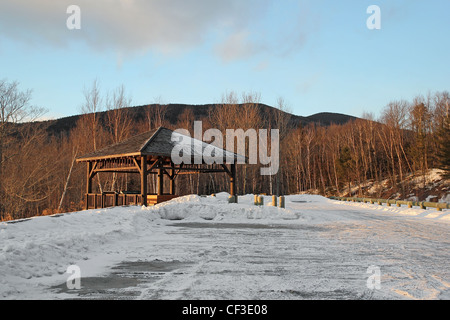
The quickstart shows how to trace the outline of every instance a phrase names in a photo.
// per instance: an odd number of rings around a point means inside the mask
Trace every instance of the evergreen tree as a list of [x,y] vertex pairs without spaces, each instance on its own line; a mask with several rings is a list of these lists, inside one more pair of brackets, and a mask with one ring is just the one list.
[[447,113],[446,117],[443,122],[442,126],[438,133],[438,142],[439,147],[437,157],[438,155],[439,167],[440,169],[444,170],[444,176],[446,179],[450,179],[450,117],[448,113]]
[[353,160],[350,148],[346,145],[340,152],[339,158],[337,159],[336,168],[337,174],[340,180],[340,181],[344,181],[348,183],[348,188],[349,196],[351,196],[351,187],[350,189],[352,171],[353,171],[355,167],[354,160]]

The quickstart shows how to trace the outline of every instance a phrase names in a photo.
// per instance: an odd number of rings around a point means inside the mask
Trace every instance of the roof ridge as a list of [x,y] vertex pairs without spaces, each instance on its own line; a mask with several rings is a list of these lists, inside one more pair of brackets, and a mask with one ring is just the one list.
[[139,151],[139,152],[143,152],[147,146],[151,143],[160,132],[162,129],[171,130],[164,127],[160,126],[153,134],[141,147]]

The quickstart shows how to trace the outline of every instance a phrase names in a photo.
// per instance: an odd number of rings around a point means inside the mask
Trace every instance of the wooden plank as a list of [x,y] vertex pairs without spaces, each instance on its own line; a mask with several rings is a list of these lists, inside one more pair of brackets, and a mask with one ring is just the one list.
[[95,173],[102,172],[125,172],[138,173],[141,171],[139,167],[125,167],[121,168],[111,168],[97,169],[94,171]]

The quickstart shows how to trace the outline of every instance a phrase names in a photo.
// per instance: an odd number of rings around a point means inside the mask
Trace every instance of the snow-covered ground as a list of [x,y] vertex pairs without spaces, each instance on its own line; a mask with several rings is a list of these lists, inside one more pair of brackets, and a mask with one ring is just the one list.
[[[38,217],[13,223],[0,223],[0,299],[7,299],[214,299],[420,299],[450,299],[450,272],[448,266],[450,259],[450,210],[441,211],[390,207],[358,203],[339,202],[312,195],[295,195],[286,197],[286,209],[269,206],[270,197],[265,197],[265,207],[253,206],[253,195],[239,197],[239,204],[228,204],[226,192],[213,197],[186,196],[150,208],[128,207],[86,211],[54,216]],[[66,272],[70,265],[76,265],[81,274],[81,289],[71,289],[66,285],[71,274]],[[378,279],[380,287],[368,286]]]

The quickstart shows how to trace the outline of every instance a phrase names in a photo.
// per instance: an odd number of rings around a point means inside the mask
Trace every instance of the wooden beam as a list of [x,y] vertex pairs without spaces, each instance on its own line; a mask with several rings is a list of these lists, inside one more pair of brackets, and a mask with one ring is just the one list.
[[191,175],[201,173],[227,173],[228,175],[228,172],[224,170],[210,170],[196,171],[189,170],[185,171],[177,172],[175,176],[180,175]]
[[159,164],[160,160],[158,158],[157,161],[156,159],[148,169],[147,171],[148,173],[150,172]]
[[143,171],[140,169],[144,167],[143,165],[142,167],[142,159],[146,159],[145,158],[143,155],[141,158],[141,163],[140,165],[135,157],[131,158],[133,159],[133,161],[138,169],[139,172]]
[[120,168],[112,168],[98,169],[94,170],[95,173],[102,172],[128,172],[140,173],[141,169],[138,167],[124,167]]
[[92,166],[92,162],[90,162],[91,164],[91,169],[89,175],[92,179],[94,177],[96,172],[95,171],[96,168],[98,164],[97,160]]
[[221,164],[222,168],[223,166],[224,172],[226,172],[230,177],[232,176],[232,172],[227,168],[226,164]]

